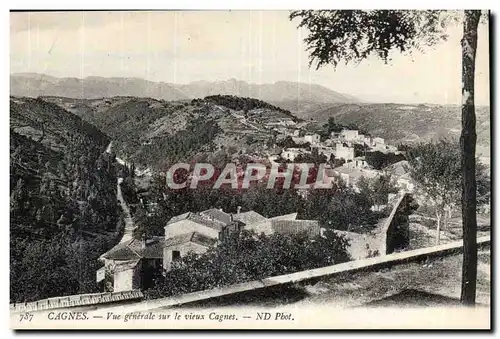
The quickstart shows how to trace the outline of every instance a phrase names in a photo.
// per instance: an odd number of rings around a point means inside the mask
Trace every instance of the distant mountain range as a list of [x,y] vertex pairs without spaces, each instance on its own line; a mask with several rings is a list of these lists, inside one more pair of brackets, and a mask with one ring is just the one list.
[[[141,142],[145,142],[143,132],[157,127],[152,116],[171,115],[161,111],[175,111],[178,116],[190,115],[193,109],[198,109],[190,99],[222,94],[257,98],[285,110],[311,124],[320,127],[333,117],[337,122],[345,124],[354,124],[392,143],[410,143],[446,137],[458,138],[461,130],[460,107],[455,105],[445,105],[423,104],[415,105],[388,103],[384,104],[364,103],[351,96],[335,92],[321,86],[280,81],[273,84],[256,85],[233,79],[225,81],[199,81],[184,85],[180,85],[152,82],[136,78],[114,78],[88,77],[84,79],[68,78],[58,78],[42,74],[25,73],[11,75],[11,95],[35,97],[42,96],[67,110],[80,116],[107,133],[114,139],[120,139],[121,132],[127,141],[134,133],[139,117],[135,118],[134,114],[142,115],[146,113],[153,120],[141,127],[144,131],[136,131]],[[488,162],[490,151],[490,108],[486,106],[476,106],[476,112],[478,141],[477,153]],[[226,120],[214,105],[210,104],[207,109],[214,114],[215,121]],[[233,126],[226,128],[222,128],[230,131],[244,129],[244,126]],[[178,102],[166,103],[151,102],[148,98]],[[160,121],[157,125],[175,127],[172,121],[165,123]],[[118,97],[108,102],[102,98]],[[122,124],[126,122],[131,124],[128,129]],[[60,97],[57,101],[47,97]],[[235,143],[227,140],[222,144]],[[180,103],[189,107],[180,108]],[[116,133],[109,132],[116,127]],[[125,112],[132,116],[124,116]]]
[[279,81],[273,84],[252,84],[234,79],[223,81],[198,81],[187,84],[174,84],[162,82],[155,82],[137,78],[110,78],[90,76],[82,79],[76,78],[59,78],[43,74],[31,73],[20,73],[10,75],[10,95],[17,96],[37,97],[42,96],[53,96],[84,99],[93,99],[106,97],[121,96],[146,97],[164,100],[186,100],[219,94],[236,95],[242,97],[250,97],[269,102],[279,102],[286,101],[324,103],[349,103],[360,102],[360,100],[350,95],[339,93],[319,85],[295,82]]

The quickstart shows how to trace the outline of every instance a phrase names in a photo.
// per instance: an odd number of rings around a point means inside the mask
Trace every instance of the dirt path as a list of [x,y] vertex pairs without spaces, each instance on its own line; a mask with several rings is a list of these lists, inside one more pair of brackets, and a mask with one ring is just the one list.
[[124,199],[122,194],[121,187],[122,178],[118,178],[117,189],[117,197],[121,207],[125,215],[124,222],[125,220],[125,227],[123,236],[121,240],[120,239],[120,243],[126,242],[132,239],[133,237],[133,231],[134,231],[136,227],[134,223],[128,206]]
[[[136,227],[134,223],[128,206],[124,199],[122,194],[121,185],[123,178],[117,178],[117,199],[123,212],[125,216],[124,221],[125,223],[125,227],[123,235],[119,243],[123,243],[132,240],[133,236],[133,232]],[[112,142],[110,142],[106,150],[107,153],[110,153],[112,149]],[[122,159],[117,158],[118,163],[124,163]]]

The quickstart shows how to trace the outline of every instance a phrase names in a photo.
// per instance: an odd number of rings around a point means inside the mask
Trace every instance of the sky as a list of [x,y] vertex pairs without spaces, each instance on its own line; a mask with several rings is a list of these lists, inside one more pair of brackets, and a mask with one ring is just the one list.
[[[379,102],[456,104],[461,103],[461,23],[448,28],[449,39],[421,53],[416,52],[411,56],[394,53],[388,65],[373,56],[358,65],[325,66],[318,70],[308,67],[308,55],[303,40],[307,34],[306,29],[297,29],[297,22],[288,20],[288,11],[187,11],[145,12],[28,12],[10,13],[10,73],[35,72],[60,77],[135,77],[172,83],[186,83],[203,80],[212,81],[234,78],[252,83],[273,83],[277,81],[295,81],[318,84],[339,92],[356,96],[364,101]],[[476,103],[482,105],[489,104],[489,80],[488,29],[486,23],[479,27],[478,48],[476,66]]]

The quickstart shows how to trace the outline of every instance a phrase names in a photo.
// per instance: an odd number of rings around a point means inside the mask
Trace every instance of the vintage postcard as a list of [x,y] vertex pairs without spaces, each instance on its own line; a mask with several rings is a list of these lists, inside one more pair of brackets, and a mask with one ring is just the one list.
[[18,329],[491,329],[491,224],[489,14],[488,10],[349,10],[145,11],[10,11],[10,327]]

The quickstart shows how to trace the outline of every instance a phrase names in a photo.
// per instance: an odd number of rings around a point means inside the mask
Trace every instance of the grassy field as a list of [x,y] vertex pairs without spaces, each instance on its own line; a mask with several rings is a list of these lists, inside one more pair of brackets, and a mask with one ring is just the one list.
[[[336,277],[304,288],[309,292],[309,296],[300,301],[300,303],[313,304],[331,304],[342,305],[346,307],[352,307],[365,305],[409,307],[424,306],[457,305],[460,296],[462,255],[454,255],[424,263],[411,263],[375,272],[361,272],[353,275],[342,277]],[[490,305],[491,274],[490,269],[490,251],[484,251],[479,254],[477,289],[477,302],[483,305]]]

